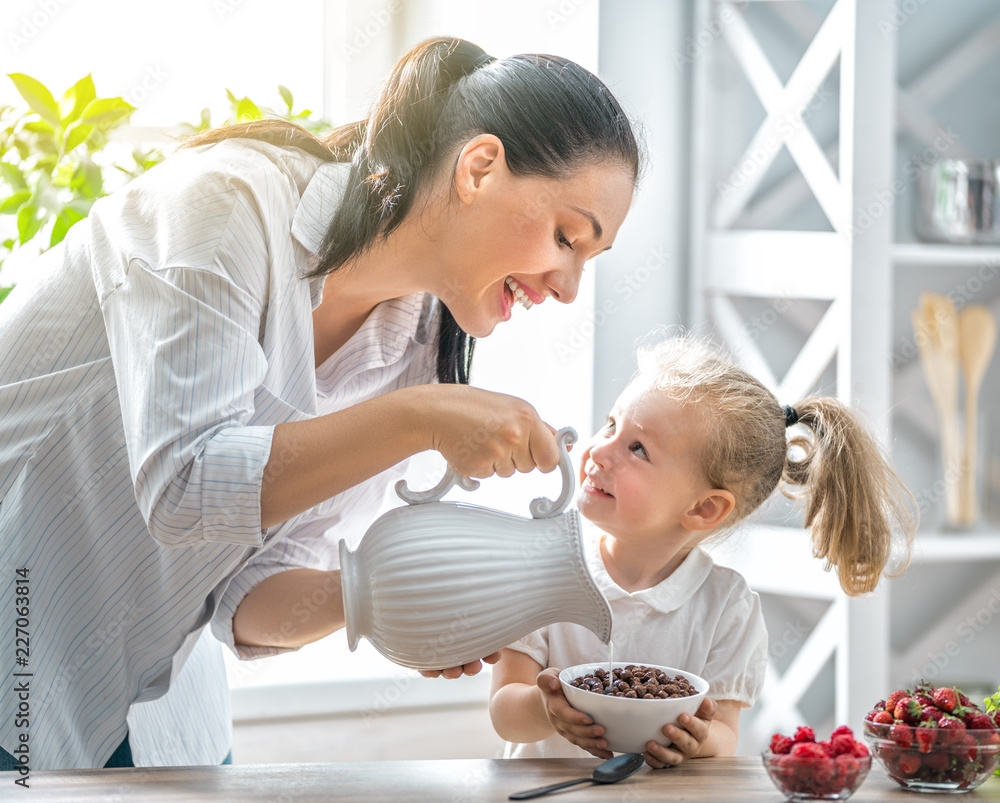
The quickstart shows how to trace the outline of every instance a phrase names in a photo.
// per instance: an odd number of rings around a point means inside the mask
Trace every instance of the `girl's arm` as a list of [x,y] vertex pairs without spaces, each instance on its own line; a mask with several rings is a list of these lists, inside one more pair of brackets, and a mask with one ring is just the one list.
[[689,758],[734,755],[737,746],[739,719],[741,708],[739,701],[705,698],[694,717],[685,713],[679,719],[680,727],[668,724],[663,732],[673,742],[668,748],[656,743],[650,743],[651,747],[645,754],[647,763],[654,768],[676,765]]
[[497,734],[508,742],[519,743],[536,742],[558,733],[571,742],[600,757],[610,758],[613,754],[606,750],[603,727],[594,724],[589,717],[571,706],[565,698],[555,669],[543,669],[534,659],[522,652],[505,648],[493,669],[490,699],[490,716]]

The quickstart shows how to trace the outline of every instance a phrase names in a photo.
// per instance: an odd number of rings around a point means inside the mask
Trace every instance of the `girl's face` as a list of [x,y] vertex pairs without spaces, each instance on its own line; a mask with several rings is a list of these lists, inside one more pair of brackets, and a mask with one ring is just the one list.
[[665,535],[678,532],[678,526],[685,514],[710,490],[701,465],[702,424],[690,410],[645,385],[633,383],[619,397],[605,425],[588,444],[582,458],[580,474],[581,488],[577,502],[580,513],[609,535],[635,543],[660,543]]
[[513,176],[502,162],[482,176],[472,192],[472,201],[461,205],[442,243],[445,268],[434,293],[444,302],[464,331],[476,337],[488,336],[497,324],[509,320],[514,303],[530,308],[551,298],[568,304],[576,297],[585,262],[610,247],[633,199],[633,182],[624,169],[616,164],[594,164],[578,168],[570,177],[557,179]]

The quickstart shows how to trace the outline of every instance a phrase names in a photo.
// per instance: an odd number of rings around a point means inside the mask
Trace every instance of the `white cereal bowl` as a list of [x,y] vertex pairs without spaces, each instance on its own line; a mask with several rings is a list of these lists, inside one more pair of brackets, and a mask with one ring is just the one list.
[[662,671],[669,676],[680,675],[685,676],[699,693],[685,698],[651,699],[629,698],[605,695],[585,690],[571,685],[572,680],[592,673],[601,668],[608,670],[609,662],[581,664],[564,669],[558,674],[567,701],[575,708],[589,715],[595,723],[603,726],[609,750],[616,753],[644,753],[649,740],[668,746],[672,741],[663,734],[663,728],[670,724],[677,725],[679,716],[684,713],[694,715],[709,690],[709,682],[686,670],[634,661],[612,663],[611,668],[623,668],[630,665],[639,665]]

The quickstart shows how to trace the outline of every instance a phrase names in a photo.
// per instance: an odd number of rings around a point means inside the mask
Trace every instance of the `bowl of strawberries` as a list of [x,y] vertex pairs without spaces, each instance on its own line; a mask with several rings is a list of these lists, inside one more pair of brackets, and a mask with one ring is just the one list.
[[873,754],[893,780],[906,790],[933,793],[969,792],[981,785],[1000,764],[1000,715],[991,715],[974,703],[956,687],[937,687],[925,682],[912,689],[899,689],[878,704],[865,716],[864,737],[870,745]]
[[850,728],[841,725],[833,731],[829,740],[817,742],[814,731],[808,727],[799,727],[791,737],[776,733],[771,739],[770,748],[762,753],[763,762],[770,778],[788,800],[847,800],[862,783],[870,770],[872,759],[867,746],[856,740]]

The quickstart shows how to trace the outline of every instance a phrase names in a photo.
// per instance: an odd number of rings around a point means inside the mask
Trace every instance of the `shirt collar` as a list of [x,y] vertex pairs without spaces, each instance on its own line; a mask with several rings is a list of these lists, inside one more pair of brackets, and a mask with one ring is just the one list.
[[292,222],[291,233],[297,240],[313,254],[318,253],[328,227],[340,203],[347,185],[347,180],[350,169],[350,163],[328,162],[321,162],[302,195]]
[[609,601],[622,598],[629,598],[639,600],[660,613],[669,613],[676,610],[686,603],[707,579],[714,565],[711,556],[699,546],[694,547],[683,561],[670,576],[654,587],[630,593],[624,590],[613,581],[607,571],[601,555],[600,544],[604,534],[595,529],[588,541],[588,558],[599,587]]

